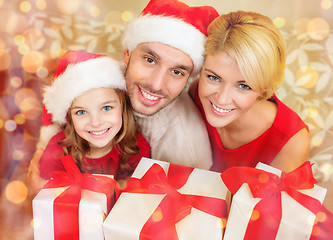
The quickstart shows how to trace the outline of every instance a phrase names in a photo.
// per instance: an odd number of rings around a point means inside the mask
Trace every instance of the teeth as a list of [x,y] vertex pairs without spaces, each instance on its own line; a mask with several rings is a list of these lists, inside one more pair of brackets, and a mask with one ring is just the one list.
[[221,113],[227,113],[231,112],[231,109],[223,109],[219,108],[213,104],[212,103],[213,108],[217,111]]
[[149,100],[154,101],[155,101],[159,98],[154,96],[153,96],[149,94],[141,89],[140,89],[143,96]]
[[94,132],[90,131],[91,134],[96,135],[101,135],[105,133],[108,129],[105,129],[105,130],[97,132]]

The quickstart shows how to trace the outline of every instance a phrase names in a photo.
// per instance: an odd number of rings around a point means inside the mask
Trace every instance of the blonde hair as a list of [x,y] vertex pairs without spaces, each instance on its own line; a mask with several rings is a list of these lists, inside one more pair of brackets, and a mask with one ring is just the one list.
[[219,52],[225,52],[236,61],[242,75],[253,90],[262,93],[262,99],[270,98],[283,81],[285,64],[285,46],[283,38],[279,30],[267,16],[252,12],[237,11],[222,15],[215,19],[208,27],[208,36],[205,48],[205,55],[213,55]]
[[[118,89],[114,89],[116,93],[119,98],[122,109],[122,127],[113,140],[114,147],[121,153],[121,157],[119,163],[119,172],[124,172],[130,175],[133,171],[128,162],[129,155],[139,154],[139,147],[136,145],[137,141],[136,132],[137,134],[137,126],[134,118],[133,111],[128,95],[123,91]],[[74,127],[71,116],[70,111],[68,111],[67,116],[67,121],[64,132],[66,137],[60,144],[61,144],[63,148],[64,154],[68,154],[72,156],[74,160],[83,173],[91,169],[84,164],[84,158],[88,152],[89,154],[90,148],[88,142],[77,134]]]

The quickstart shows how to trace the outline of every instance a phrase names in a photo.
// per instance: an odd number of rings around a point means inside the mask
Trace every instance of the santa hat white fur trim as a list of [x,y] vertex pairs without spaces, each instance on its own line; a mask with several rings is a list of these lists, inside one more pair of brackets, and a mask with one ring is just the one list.
[[135,49],[138,44],[148,42],[158,42],[169,45],[182,51],[191,57],[194,65],[193,71],[191,75],[193,77],[198,74],[202,66],[204,58],[204,48],[206,37],[203,33],[193,26],[176,17],[145,14],[147,15],[142,15],[132,21],[126,26],[123,34],[122,43],[123,48],[129,50],[130,52]]
[[89,90],[102,87],[110,87],[120,89],[126,91],[126,83],[118,62],[109,57],[99,57],[76,63],[72,65],[68,65],[64,72],[56,78],[54,80],[51,86],[44,87],[44,98],[43,102],[48,112],[52,114],[53,118],[52,119],[54,123],[62,124],[66,123],[66,115],[74,99]]

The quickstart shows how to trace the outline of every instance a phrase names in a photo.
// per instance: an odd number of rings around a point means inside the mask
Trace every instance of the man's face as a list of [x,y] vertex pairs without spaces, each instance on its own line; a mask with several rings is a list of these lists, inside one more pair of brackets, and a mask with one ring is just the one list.
[[127,87],[131,103],[135,111],[145,115],[152,115],[154,114],[175,100],[184,88],[189,77],[193,69],[193,63],[190,57],[182,51],[165,44],[154,42],[139,44],[130,54],[128,50],[124,51],[123,61],[127,64],[126,75],[125,73]]

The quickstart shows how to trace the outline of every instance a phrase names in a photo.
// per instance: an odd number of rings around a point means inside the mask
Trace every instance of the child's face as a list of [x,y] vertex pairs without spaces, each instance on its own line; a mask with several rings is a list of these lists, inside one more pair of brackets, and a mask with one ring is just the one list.
[[122,127],[122,105],[120,102],[119,98],[114,89],[110,88],[96,88],[98,89],[93,89],[76,98],[73,102],[70,111],[74,127],[77,134],[88,142],[90,146],[90,150],[91,157],[99,157],[103,156],[110,151],[113,145],[112,140]]

